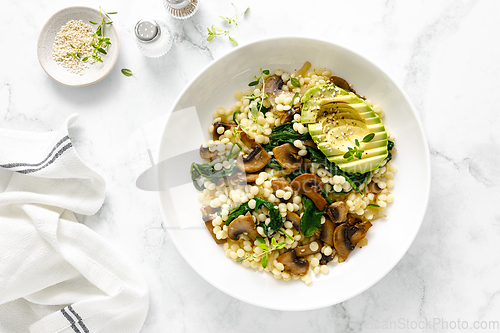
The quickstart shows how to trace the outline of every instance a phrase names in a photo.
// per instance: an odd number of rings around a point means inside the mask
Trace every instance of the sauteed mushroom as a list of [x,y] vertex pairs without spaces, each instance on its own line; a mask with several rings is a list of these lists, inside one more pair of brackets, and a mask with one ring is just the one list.
[[322,247],[323,247],[323,243],[321,240],[317,240],[308,244],[296,247],[295,252],[298,257],[305,257],[309,255],[318,253],[320,252]]
[[277,261],[283,264],[284,268],[284,271],[294,275],[300,276],[301,275],[305,275],[309,269],[309,262],[306,260],[300,260],[293,249],[284,253],[277,257]]
[[367,185],[367,187],[368,191],[372,193],[377,194],[381,193],[383,191],[378,185],[378,184],[372,181]]
[[230,129],[234,126],[236,126],[236,124],[234,121],[230,121],[228,122],[217,122],[213,124],[214,128],[213,133],[213,140],[218,140],[221,134],[219,134],[217,130],[218,130],[219,127],[223,127],[224,128],[224,132],[229,129]]
[[303,159],[298,153],[299,149],[289,143],[284,144],[279,146],[273,149],[273,154],[277,161],[283,168],[291,170],[298,168],[301,166]]
[[348,210],[347,206],[346,206],[345,202],[341,201],[338,201],[333,203],[327,208],[326,212],[331,219],[333,223],[339,223],[345,220],[347,216]]
[[271,160],[271,156],[257,143],[253,140],[248,137],[246,133],[242,132],[241,137],[242,142],[248,147],[252,149],[251,153],[246,156],[240,155],[237,160],[237,164],[240,169],[246,173],[253,173],[258,171],[265,167],[270,160]]
[[217,244],[224,244],[226,241],[226,239],[217,239],[216,235],[213,231],[214,225],[213,227],[212,220],[208,220],[210,221],[206,221],[205,224],[207,228],[212,236],[214,240]]
[[240,216],[231,222],[228,227],[228,236],[234,240],[238,240],[240,234],[245,233],[252,239],[255,240],[258,235],[255,224],[253,220],[252,216]]
[[321,180],[317,175],[311,174],[302,174],[294,179],[291,184],[294,189],[300,193],[304,194],[312,200],[319,210],[323,210],[327,202],[323,197],[321,193],[322,193],[323,184]]

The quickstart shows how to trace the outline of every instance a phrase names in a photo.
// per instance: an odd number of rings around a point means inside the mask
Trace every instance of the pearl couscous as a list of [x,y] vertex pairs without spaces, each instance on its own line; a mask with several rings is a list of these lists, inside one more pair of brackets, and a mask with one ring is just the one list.
[[[269,272],[275,278],[287,281],[300,279],[307,284],[311,284],[313,275],[329,274],[329,262],[343,262],[354,248],[368,245],[366,233],[376,219],[385,217],[384,212],[395,199],[391,191],[397,169],[391,159],[394,152],[394,137],[387,131],[389,155],[375,170],[362,174],[342,172],[326,159],[308,134],[308,126],[301,123],[302,97],[306,91],[318,85],[333,84],[358,95],[343,79],[333,76],[330,70],[322,68],[311,69],[307,61],[300,70],[290,71],[278,68],[273,71],[263,70],[249,85],[249,89],[235,91],[235,103],[231,106],[217,108],[213,113],[213,123],[207,128],[213,139],[203,143],[200,148],[201,157],[210,161],[202,164],[192,163],[191,172],[194,185],[199,190],[198,198],[202,206],[203,219],[214,240],[221,245],[226,256],[248,268]],[[364,98],[365,103],[382,119],[385,114],[381,107]]]

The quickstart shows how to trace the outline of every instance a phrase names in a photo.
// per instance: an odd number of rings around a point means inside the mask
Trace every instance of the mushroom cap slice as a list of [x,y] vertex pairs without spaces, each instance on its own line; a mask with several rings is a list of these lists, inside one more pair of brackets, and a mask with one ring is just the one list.
[[321,227],[320,236],[320,240],[332,247],[334,246],[333,239],[333,237],[336,226],[329,218],[326,218],[325,222]]
[[348,209],[344,201],[338,201],[333,203],[327,208],[326,212],[331,219],[333,223],[340,223],[344,221],[347,217]]
[[296,230],[300,232],[300,225],[301,219],[299,215],[293,212],[288,211],[286,219],[292,223]]
[[281,76],[276,75],[272,75],[265,79],[265,87],[264,92],[269,95],[271,94],[277,96],[278,96],[280,92],[283,85],[283,81],[281,77]]
[[302,260],[298,259],[294,250],[293,249],[278,256],[276,260],[284,265],[284,271],[293,275],[301,276],[306,274],[309,269],[309,262],[306,260]]
[[242,155],[239,156],[237,160],[237,164],[241,171],[248,173],[254,173],[264,168],[271,159],[271,156],[261,147],[263,146],[257,145],[252,151],[249,155],[245,157]]
[[213,158],[217,156],[218,152],[217,150],[213,152],[210,151],[209,148],[205,148],[202,144],[200,147],[199,153],[200,151],[200,157],[204,159],[208,159],[212,160]]
[[240,216],[231,222],[228,227],[228,236],[234,240],[238,240],[239,236],[243,233],[247,233],[250,238],[254,241],[258,236],[255,224],[253,220],[252,216]]
[[377,194],[381,193],[383,191],[378,185],[378,184],[372,181],[367,185],[367,187],[368,191],[372,193]]
[[298,155],[299,149],[289,143],[285,143],[285,144],[278,146],[273,149],[273,154],[277,161],[283,168],[292,170],[299,168],[302,164],[303,158]]
[[218,208],[213,208],[210,206],[203,206],[199,209],[202,213],[202,220],[205,222],[213,219],[214,218],[214,214],[220,209]]
[[338,87],[349,92],[351,92],[358,96],[359,98],[364,99],[366,99],[365,98],[357,93],[346,80],[340,77],[336,76],[331,76],[329,79],[329,81]]
[[371,222],[366,221],[368,222],[362,222],[357,224],[353,227],[351,229],[349,233],[351,234],[350,236],[350,240],[353,245],[356,246],[359,241],[365,237],[367,233],[369,228],[372,226]]
[[[294,249],[297,256],[300,257],[305,257],[309,255],[318,253],[320,252],[322,247],[323,247],[323,242],[320,240],[316,240],[306,245],[299,246]],[[316,243],[315,245],[313,244]]]
[[271,156],[264,150],[262,146],[257,143],[246,134],[247,133],[241,132],[240,136],[243,143],[252,150],[249,155],[245,157],[242,155],[240,155],[237,160],[237,164],[241,171],[243,171],[246,173],[254,173],[264,168],[271,159]]
[[325,207],[327,203],[322,194],[323,184],[321,180],[317,175],[307,173],[299,176],[294,179],[291,184],[294,190],[298,191],[300,193],[305,195],[311,199],[318,209],[322,211]]
[[232,128],[232,127],[238,125],[233,121],[229,121],[227,122],[217,122],[213,124],[214,128],[213,133],[213,140],[218,140],[220,136],[217,131],[217,130],[219,127],[223,127],[225,131]]
[[339,262],[345,261],[350,253],[354,249],[354,245],[351,242],[348,235],[349,231],[349,226],[345,223],[337,227],[334,232],[334,246],[339,256]]
[[217,239],[216,235],[213,231],[214,226],[213,228],[212,220],[208,220],[210,221],[206,221],[205,224],[207,228],[212,236],[214,240],[217,244],[224,244],[226,241],[226,239]]
[[274,191],[275,192],[278,190],[287,190],[292,191],[292,187],[290,183],[288,181],[280,179],[275,179],[271,181],[271,184]]

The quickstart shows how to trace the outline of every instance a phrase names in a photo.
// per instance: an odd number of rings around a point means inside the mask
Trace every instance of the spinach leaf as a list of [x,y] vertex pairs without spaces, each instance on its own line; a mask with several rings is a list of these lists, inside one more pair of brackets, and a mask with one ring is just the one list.
[[264,229],[264,233],[268,236],[274,235],[282,226],[284,222],[282,216],[272,203],[260,197],[256,197],[252,200],[256,201],[255,209],[251,209],[248,205],[248,201],[242,204],[229,212],[228,218],[225,224],[228,225],[236,218],[249,212],[252,212],[258,209],[262,206],[266,207],[269,211],[270,222],[267,226],[263,221],[257,225],[260,226]]
[[269,138],[269,144],[265,145],[264,147],[267,151],[271,150],[275,147],[287,143],[291,143],[292,145],[295,140],[301,140],[305,141],[307,140],[311,140],[311,137],[309,133],[300,134],[293,130],[293,124],[294,123],[290,122],[274,127],[272,133]]
[[301,218],[300,225],[301,232],[304,236],[308,237],[312,236],[321,225],[321,218],[324,212],[319,210],[316,206],[311,199],[304,195],[303,194],[302,200],[304,207],[304,212]]
[[388,139],[388,144],[387,146],[389,151],[393,149],[394,145],[394,142],[389,140]]
[[210,181],[214,183],[218,182],[222,178],[228,177],[239,170],[239,169],[236,163],[232,164],[228,169],[224,168],[220,170],[215,170],[214,165],[209,163],[200,164],[193,162],[191,166],[191,170],[190,171],[193,184],[199,191],[205,189],[205,186],[203,185],[200,186],[197,181],[198,178],[203,177]]

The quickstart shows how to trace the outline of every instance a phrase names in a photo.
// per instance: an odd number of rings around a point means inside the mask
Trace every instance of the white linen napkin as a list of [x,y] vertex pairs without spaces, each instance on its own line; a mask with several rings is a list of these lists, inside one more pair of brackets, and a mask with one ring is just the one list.
[[84,164],[73,147],[67,130],[77,119],[78,115],[72,115],[58,131],[44,133],[32,133],[0,129],[0,333],[28,332],[47,333],[81,333],[104,332],[135,333],[140,331],[148,311],[148,290],[144,280],[122,256],[97,234],[77,221],[75,213],[90,215],[98,211],[104,201],[105,185],[102,177]]

